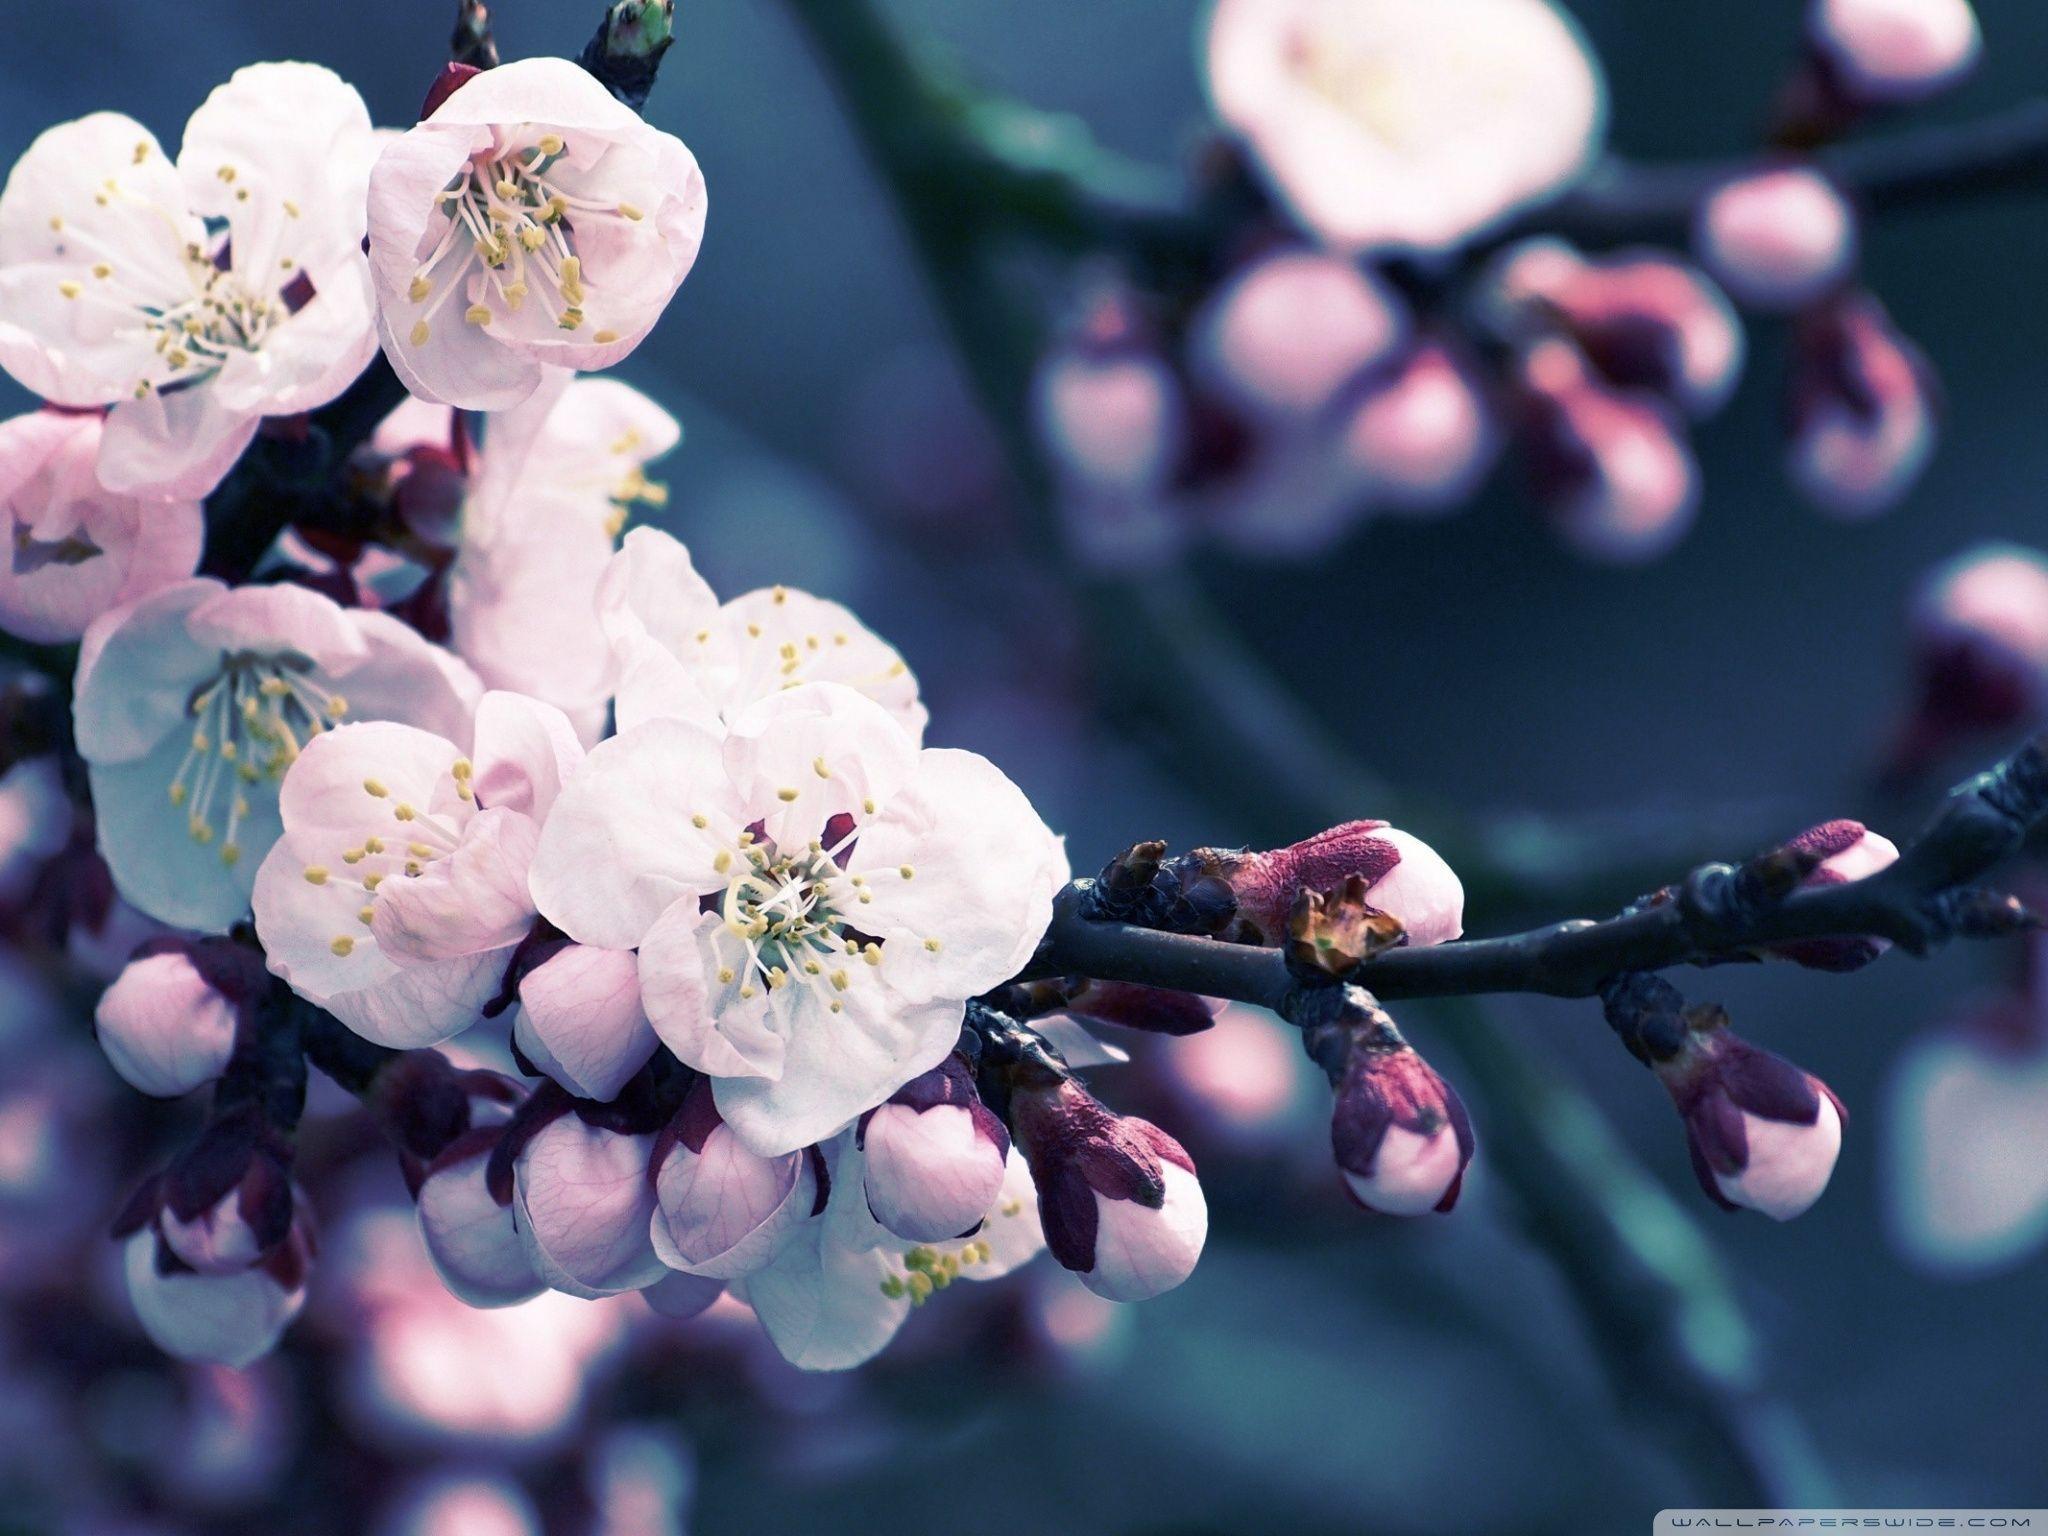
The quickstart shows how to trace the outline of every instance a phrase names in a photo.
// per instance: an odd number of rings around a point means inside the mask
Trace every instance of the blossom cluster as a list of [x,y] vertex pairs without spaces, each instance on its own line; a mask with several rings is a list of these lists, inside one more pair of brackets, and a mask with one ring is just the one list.
[[1816,0],[1807,15],[1806,48],[1767,155],[1701,183],[1689,197],[1690,252],[1647,244],[1591,253],[1539,230],[1555,204],[1567,229],[1573,192],[1607,190],[1605,80],[1586,39],[1555,0],[1225,0],[1211,10],[1203,51],[1209,90],[1227,146],[1208,164],[1207,221],[1173,263],[1132,260],[1091,270],[1065,330],[1041,361],[1036,406],[1040,438],[1060,477],[1070,543],[1091,564],[1157,564],[1199,538],[1268,559],[1306,558],[1340,540],[1370,515],[1440,516],[1468,502],[1508,453],[1558,538],[1588,559],[1635,564],[1666,554],[1693,524],[1701,491],[1689,433],[1728,400],[1744,369],[1742,310],[1791,321],[1786,471],[1803,496],[1834,517],[1864,518],[1904,497],[1932,456],[1937,393],[1930,365],[1857,278],[1857,209],[1812,153],[1875,113],[1928,99],[1966,75],[1979,49],[1969,0]]

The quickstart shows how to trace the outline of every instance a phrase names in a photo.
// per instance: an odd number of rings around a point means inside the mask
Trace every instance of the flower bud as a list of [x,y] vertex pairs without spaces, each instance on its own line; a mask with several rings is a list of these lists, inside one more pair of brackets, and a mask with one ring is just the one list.
[[871,1214],[890,1232],[914,1242],[941,1242],[969,1235],[988,1213],[1002,1186],[1010,1140],[1006,1127],[980,1100],[967,1061],[957,1054],[901,1087],[888,1101],[860,1117],[856,1141],[864,1152],[865,1191]]
[[1724,295],[1705,275],[1674,259],[1657,253],[1638,253],[1602,260],[1586,260],[1561,240],[1531,241],[1507,254],[1495,277],[1500,298],[1521,325],[1548,321],[1563,331],[1607,381],[1621,388],[1651,390],[1694,418],[1709,415],[1725,403],[1739,377],[1745,347],[1740,323]]
[[1185,429],[1181,388],[1164,359],[1150,343],[1129,299],[1111,290],[1094,297],[1078,326],[1042,360],[1035,385],[1035,417],[1052,461],[1072,484],[1085,490],[1142,497],[1163,487],[1181,451]]
[[1451,1211],[1460,1195],[1463,1175],[1475,1152],[1475,1140],[1468,1115],[1458,1095],[1401,1036],[1393,1021],[1361,992],[1346,989],[1365,1006],[1362,1013],[1305,1034],[1312,1053],[1330,1073],[1335,1095],[1331,1126],[1333,1153],[1349,1194],[1361,1207],[1399,1217]]
[[169,1251],[186,1266],[203,1274],[229,1274],[253,1267],[288,1241],[296,1221],[299,1198],[290,1181],[290,1147],[281,1145],[255,1114],[236,1114],[211,1122],[154,1184],[154,1223]]
[[1790,474],[1803,493],[1822,510],[1846,519],[1868,516],[1890,507],[1911,489],[1931,457],[1936,440],[1935,382],[1923,354],[1893,328],[1881,305],[1868,294],[1851,295],[1803,317],[1796,334],[1791,399]]
[[1363,897],[1376,909],[1400,921],[1409,945],[1429,945],[1455,939],[1462,933],[1463,889],[1455,873],[1433,849],[1416,837],[1375,819],[1343,823],[1286,848],[1258,854],[1201,850],[1191,858],[1205,860],[1210,872],[1227,882],[1237,901],[1237,918],[1244,937],[1264,945],[1286,944],[1294,909],[1303,892],[1320,894],[1343,887],[1353,876],[1364,880]]
[[464,1134],[448,1145],[428,1166],[417,1195],[418,1222],[427,1253],[447,1290],[468,1305],[481,1308],[509,1306],[528,1299],[545,1288],[518,1231],[511,1206],[498,1204],[487,1188],[486,1169],[502,1127],[489,1125]]
[[1910,615],[1918,697],[1893,750],[1892,773],[1913,773],[1974,736],[2011,730],[2048,710],[2048,555],[2017,544],[1987,543],[1969,550],[1931,571],[1918,592]]
[[1708,1197],[1727,1209],[1750,1208],[1783,1222],[1805,1212],[1824,1191],[1839,1154],[1845,1110],[1830,1089],[1813,1075],[1731,1033],[1717,1010],[1694,1010],[1687,1038],[1673,1057],[1653,1064],[1683,1119],[1695,1174]]
[[[1865,878],[1895,862],[1900,852],[1890,840],[1853,820],[1838,819],[1808,829],[1790,842],[1787,848],[1807,857],[1819,857],[1821,861],[1800,883],[1800,889],[1815,889]],[[1890,948],[1890,941],[1878,936],[1851,936],[1800,940],[1772,946],[1769,952],[1808,968],[1842,973],[1863,967]]]
[[656,1205],[649,1224],[653,1248],[667,1267],[719,1279],[735,1278],[763,1267],[807,1219],[823,1211],[829,1179],[814,1147],[766,1158],[749,1150],[719,1114],[709,1079],[699,1078],[689,1089],[680,1108],[656,1142],[650,1163]]
[[266,980],[261,957],[240,945],[221,940],[164,939],[146,942],[102,996],[95,1012],[96,1035],[114,1070],[137,1091],[169,1099],[189,1092],[222,1075],[233,1049],[240,1015]]
[[662,1277],[666,1269],[651,1247],[649,1225],[656,1203],[646,1175],[653,1137],[622,1134],[589,1124],[575,1113],[565,1113],[545,1124],[525,1142],[514,1163],[516,1225],[534,1270],[552,1287],[586,1299],[640,1288]]
[[1533,491],[1559,535],[1581,555],[1608,563],[1643,563],[1667,553],[1689,530],[1697,509],[1697,473],[1690,452],[1670,417],[1646,396],[1621,394],[1596,381],[1571,343],[1555,338],[1536,343],[1524,353],[1517,367],[1522,435]]
[[1365,485],[1374,504],[1400,513],[1425,514],[1456,507],[1475,492],[1494,460],[1499,440],[1488,408],[1467,368],[1447,347],[1425,340],[1364,387],[1341,430],[1340,452]]
[[579,1098],[611,1101],[653,1054],[658,1041],[642,1008],[636,958],[633,952],[569,943],[523,974],[518,983],[519,1004],[514,1018],[513,1041],[528,1062]]
[[1807,20],[1808,37],[1834,88],[1860,106],[1896,106],[1924,100],[1963,78],[1976,63],[1981,51],[1981,33],[1970,0],[1813,0]]
[[243,1367],[270,1351],[302,1306],[313,1249],[310,1228],[302,1221],[294,1223],[289,1238],[257,1265],[230,1273],[206,1274],[190,1269],[152,1228],[144,1227],[128,1237],[124,1256],[126,1281],[139,1323],[157,1346],[177,1358]]
[[1191,1160],[1176,1140],[1144,1120],[1114,1115],[1070,1078],[1019,1089],[1012,1100],[1013,1125],[1037,1188],[1040,1215],[1048,1248],[1062,1266],[1077,1273],[1088,1288],[1113,1301],[1142,1301],[1174,1288],[1192,1273],[1204,1243],[1208,1221],[1206,1203]]
[[1255,417],[1303,420],[1315,414],[1354,376],[1388,357],[1402,339],[1407,324],[1398,298],[1378,279],[1351,261],[1312,250],[1286,250],[1260,257],[1236,273],[1207,302],[1193,324],[1190,353],[1202,379],[1229,403]]
[[1855,219],[1841,193],[1821,173],[1797,165],[1749,174],[1724,184],[1705,199],[1695,225],[1694,246],[1700,261],[1738,303],[1760,310],[1791,311],[1824,296],[1847,279],[1855,261],[1857,238]]

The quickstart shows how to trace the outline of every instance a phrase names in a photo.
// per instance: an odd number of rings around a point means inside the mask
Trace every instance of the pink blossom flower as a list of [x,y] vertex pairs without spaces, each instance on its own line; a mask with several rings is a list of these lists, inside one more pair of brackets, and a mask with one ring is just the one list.
[[111,406],[98,454],[98,478],[111,491],[195,498],[210,492],[249,443],[263,417],[304,412],[333,399],[360,373],[375,351],[369,270],[361,249],[373,130],[356,91],[325,68],[276,62],[241,69],[192,115],[174,166],[142,125],[118,113],[97,113],[45,131],[17,162],[0,197],[0,367],[50,403],[76,407]]
[[752,1151],[774,1157],[825,1138],[947,1055],[956,1041],[966,1000],[1012,976],[1035,947],[1067,871],[1063,848],[1015,786],[982,757],[958,751],[922,750],[880,704],[838,683],[802,683],[739,711],[724,736],[688,720],[653,720],[599,745],[553,807],[532,870],[532,889],[542,914],[578,942],[638,951],[643,1004],[657,1034],[681,1060],[715,1079],[718,1109]]
[[841,605],[786,587],[759,589],[721,604],[693,567],[687,548],[665,532],[645,527],[630,532],[598,582],[597,617],[614,666],[616,727],[623,733],[650,719],[685,719],[717,729],[754,703],[799,683],[827,682],[853,688],[881,705],[915,741],[921,740],[927,718],[914,677],[900,654]]
[[1521,431],[1533,487],[1558,534],[1578,553],[1607,563],[1640,564],[1667,554],[1688,532],[1697,513],[1698,475],[1692,456],[1669,416],[1645,396],[1620,394],[1593,378],[1584,358],[1568,341],[1553,337],[1530,346],[1517,363]]
[[1830,1089],[1817,1078],[1723,1028],[1693,1028],[1675,1057],[1653,1064],[1683,1118],[1695,1174],[1707,1197],[1727,1209],[1751,1208],[1782,1222],[1804,1213],[1823,1193],[1839,1154],[1846,1111]]
[[75,714],[79,750],[89,766],[101,851],[123,896],[150,916],[183,927],[220,933],[246,914],[257,867],[278,836],[277,785],[304,746],[345,718],[401,720],[466,742],[479,688],[467,667],[390,616],[342,609],[318,593],[288,585],[227,588],[217,580],[197,579],[169,586],[96,620],[84,637],[77,676]]
[[533,1268],[552,1288],[586,1299],[642,1288],[659,1280],[669,1271],[649,1240],[657,1200],[647,1171],[654,1138],[605,1130],[569,1113],[550,1121],[524,1144],[515,1162],[515,1223]]
[[496,1202],[486,1184],[486,1166],[501,1134],[498,1126],[484,1126],[456,1139],[428,1166],[417,1195],[418,1222],[426,1250],[443,1285],[464,1303],[479,1308],[513,1306],[546,1289],[519,1235],[512,1207]]
[[745,1275],[766,1265],[804,1222],[823,1210],[830,1181],[815,1147],[765,1157],[748,1149],[719,1115],[710,1081],[700,1078],[692,1085],[676,1115],[656,1143],[649,1166],[658,1204],[650,1226],[653,1246],[665,1264],[690,1274],[724,1280]]
[[1893,505],[1912,488],[1931,459],[1936,439],[1935,388],[1931,368],[1917,347],[1897,332],[1875,297],[1851,294],[1802,317],[1795,339],[1795,362],[1791,393],[1792,436],[1788,463],[1795,483],[1818,508],[1841,518],[1868,517]]
[[645,337],[690,270],[701,244],[707,205],[704,180],[689,149],[616,100],[589,72],[566,60],[534,57],[473,75],[443,100],[426,120],[384,148],[369,181],[369,236],[380,332],[393,366],[413,393],[464,409],[500,410],[521,402],[540,385],[546,366],[595,371],[621,361]]
[[1605,90],[1597,64],[1571,19],[1545,0],[1467,0],[1450,7],[1433,0],[1218,0],[1205,44],[1208,86],[1219,117],[1245,142],[1260,170],[1308,230],[1343,248],[1439,251],[1458,245],[1524,206],[1552,195],[1579,175],[1599,148],[1604,129]]
[[941,1241],[969,1235],[994,1202],[1004,1180],[1011,1137],[1002,1122],[982,1103],[966,1060],[956,1052],[940,1065],[899,1088],[886,1102],[862,1116],[857,1127],[869,1208],[885,1230],[912,1241]]
[[1191,350],[1201,377],[1236,407],[1253,415],[1287,422],[1305,420],[1325,406],[1346,382],[1391,356],[1404,340],[1408,322],[1404,307],[1379,278],[1342,257],[1293,248],[1260,257],[1236,273],[1208,299],[1193,323]]
[[1922,101],[1958,81],[1974,67],[1981,53],[1981,33],[1970,0],[1811,0],[1807,21],[1808,37],[1826,66],[1831,83],[1858,104],[1888,106]]
[[7,516],[11,558],[0,569],[0,627],[24,639],[47,643],[77,639],[98,615],[192,574],[201,553],[203,521],[196,501],[147,499],[107,492],[94,474],[106,418],[98,414],[44,410],[0,423],[0,509]]
[[1840,191],[1818,171],[1795,165],[1747,174],[1718,188],[1703,202],[1695,227],[1694,246],[1702,263],[1738,302],[1756,309],[1790,311],[1822,297],[1846,280],[1854,265],[1857,249],[1856,221]]
[[1120,288],[1104,285],[1086,295],[1075,320],[1040,362],[1034,381],[1032,407],[1036,427],[1054,467],[1071,490],[1093,496],[1141,498],[1162,492],[1183,448],[1187,425],[1181,387],[1132,296]]
[[1457,1093],[1405,1042],[1390,1044],[1356,1040],[1348,1052],[1335,1090],[1331,1143],[1349,1194],[1363,1207],[1389,1215],[1406,1216],[1449,1211],[1455,1204],[1476,1145],[1469,1118]]
[[167,939],[146,943],[101,997],[95,1012],[95,1033],[114,1070],[136,1090],[161,1098],[178,1097],[216,1079],[224,1071],[235,1044],[239,1017],[264,981],[260,959],[250,949],[224,941]]
[[1071,1078],[1052,1085],[1020,1088],[1012,1099],[1012,1124],[1035,1183],[1047,1247],[1062,1266],[1077,1273],[1088,1288],[1113,1301],[1143,1301],[1178,1286],[1192,1273],[1206,1239],[1207,1205],[1190,1158],[1177,1141],[1148,1122],[1108,1111]]
[[[339,727],[312,741],[284,777],[278,803],[284,830],[256,878],[253,911],[272,969],[302,995],[376,1043],[403,1048],[437,1044],[468,1027],[499,988],[511,951],[531,930],[536,912],[526,882],[542,822],[583,752],[566,718],[549,705],[494,691],[476,709],[473,758],[450,735],[382,720]],[[603,999],[550,997],[546,1009],[568,1011]]]

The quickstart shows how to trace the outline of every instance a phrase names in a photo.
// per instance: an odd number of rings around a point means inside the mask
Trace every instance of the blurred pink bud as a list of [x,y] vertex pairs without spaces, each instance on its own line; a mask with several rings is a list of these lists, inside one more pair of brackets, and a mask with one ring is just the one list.
[[1970,0],[1811,0],[1807,33],[1835,88],[1858,105],[1887,106],[1920,101],[1957,82],[1973,68],[1981,53],[1981,32]]
[[1364,387],[1343,426],[1341,452],[1367,486],[1373,503],[1395,511],[1426,514],[1455,508],[1472,496],[1492,465],[1499,440],[1485,402],[1469,370],[1445,346],[1425,340]]
[[295,1222],[290,1237],[257,1266],[219,1275],[194,1272],[151,1228],[145,1227],[126,1239],[125,1272],[130,1297],[140,1325],[157,1346],[177,1358],[244,1367],[268,1352],[303,1305],[312,1252],[310,1229]]
[[486,1167],[502,1128],[491,1126],[469,1131],[449,1144],[428,1167],[417,1194],[418,1221],[424,1244],[437,1274],[451,1293],[470,1306],[482,1308],[509,1306],[530,1298],[544,1288],[517,1229],[512,1207],[498,1204],[487,1188]]
[[1314,415],[1349,379],[1387,358],[1403,339],[1407,323],[1399,299],[1378,279],[1352,261],[1315,251],[1294,249],[1261,256],[1236,273],[1208,300],[1192,325],[1191,356],[1201,378],[1227,400],[1251,415],[1300,420]]
[[622,1134],[591,1125],[570,1112],[548,1122],[523,1145],[515,1162],[515,1219],[531,1264],[550,1287],[588,1299],[640,1288],[660,1278],[667,1270],[650,1245],[649,1226],[656,1205],[647,1172],[653,1137]]
[[1724,404],[1739,378],[1745,348],[1740,322],[1722,292],[1700,272],[1662,253],[1642,252],[1601,260],[1587,260],[1559,240],[1538,240],[1513,250],[1501,265],[1497,281],[1503,302],[1560,326],[1607,382],[1625,388],[1651,390],[1695,418],[1710,415]]
[[529,1495],[509,1476],[480,1472],[440,1472],[407,1489],[376,1527],[376,1536],[543,1536],[543,1525]]
[[763,1267],[809,1218],[823,1211],[829,1181],[815,1147],[766,1158],[747,1149],[717,1111],[710,1079],[699,1078],[689,1089],[680,1108],[656,1142],[650,1166],[657,1203],[649,1226],[654,1250],[667,1267],[722,1279],[735,1278]]
[[1336,1085],[1332,1124],[1332,1147],[1348,1191],[1360,1205],[1383,1214],[1401,1216],[1450,1211],[1458,1199],[1465,1170],[1474,1155],[1475,1141],[1468,1116],[1457,1094],[1407,1043],[1354,1038]]
[[1206,1203],[1191,1160],[1177,1141],[1145,1120],[1113,1114],[1070,1078],[1054,1084],[1019,1088],[1011,1102],[1015,1131],[1038,1190],[1039,1210],[1048,1248],[1062,1266],[1077,1273],[1088,1288],[1113,1301],[1142,1301],[1176,1287],[1192,1273],[1204,1244],[1208,1222]]
[[1185,433],[1181,387],[1123,295],[1112,290],[1093,297],[1079,325],[1042,360],[1035,385],[1035,419],[1052,461],[1066,477],[1081,489],[1141,496],[1163,487],[1181,451]]
[[872,1215],[890,1233],[914,1242],[942,1242],[971,1234],[993,1206],[1004,1181],[1010,1138],[1005,1126],[981,1101],[966,1060],[957,1054],[901,1087],[888,1101],[860,1117],[857,1142],[864,1151],[865,1194]]
[[1892,773],[1913,773],[1975,735],[2009,730],[2048,709],[2048,555],[2013,543],[1986,543],[1972,548],[1931,571],[1916,596],[1910,615],[1918,697],[1893,752]]
[[563,947],[521,976],[512,1038],[527,1061],[579,1098],[611,1101],[653,1054],[658,1042],[642,1007],[635,953],[572,943]]
[[[1810,828],[1792,840],[1788,846],[1803,853],[1823,856],[1820,864],[1802,882],[1801,889],[1813,889],[1850,882],[1873,874],[1898,860],[1899,850],[1891,841],[1854,820],[1838,819]],[[1890,948],[1890,941],[1876,936],[1802,940],[1772,947],[1770,952],[1811,969],[1844,972],[1862,968]]]
[[1239,920],[1249,926],[1257,943],[1285,944],[1296,901],[1304,891],[1318,894],[1339,889],[1353,876],[1365,880],[1368,903],[1401,921],[1409,945],[1430,945],[1455,939],[1462,934],[1463,888],[1455,873],[1436,851],[1416,837],[1380,821],[1362,820],[1337,825],[1289,847],[1262,853],[1205,853],[1236,896]]
[[187,1093],[221,1076],[233,1051],[239,1014],[266,979],[260,955],[228,941],[165,939],[147,942],[103,994],[95,1011],[96,1036],[113,1069],[137,1091],[169,1099]]
[[1924,355],[1893,328],[1881,305],[1868,294],[1850,295],[1802,317],[1795,339],[1789,466],[1796,484],[1820,509],[1847,519],[1871,515],[1892,506],[1910,490],[1931,458],[1936,438],[1935,383]]
[[1669,552],[1690,529],[1697,509],[1698,478],[1691,454],[1670,416],[1647,396],[1622,394],[1596,381],[1572,344],[1559,338],[1537,342],[1524,353],[1518,367],[1522,437],[1533,489],[1561,538],[1585,557],[1616,564],[1644,563]]
[[1699,1028],[1696,1024],[1675,1056],[1653,1064],[1683,1118],[1695,1173],[1704,1192],[1724,1209],[1750,1208],[1783,1222],[1801,1214],[1815,1202],[1826,1187],[1838,1157],[1846,1111],[1830,1089],[1816,1077],[1721,1027]]
[[1738,303],[1761,310],[1790,311],[1820,298],[1844,282],[1853,267],[1857,243],[1855,218],[1842,194],[1819,172],[1796,165],[1747,175],[1722,185],[1707,198],[1699,213],[1693,240],[1701,262]]

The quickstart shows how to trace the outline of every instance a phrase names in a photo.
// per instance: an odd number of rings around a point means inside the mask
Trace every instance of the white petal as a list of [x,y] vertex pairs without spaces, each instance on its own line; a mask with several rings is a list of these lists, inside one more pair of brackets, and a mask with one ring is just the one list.
[[645,1174],[653,1138],[620,1135],[590,1126],[572,1113],[548,1124],[527,1143],[515,1164],[517,1220],[522,1239],[537,1271],[555,1288],[586,1298],[637,1289],[661,1278],[666,1268],[654,1253],[647,1232],[655,1202]]
[[738,800],[779,847],[799,847],[819,836],[832,816],[845,813],[866,821],[870,805],[884,808],[911,783],[920,765],[915,743],[886,709],[861,693],[836,683],[808,683],[766,697],[732,718],[723,748],[723,761]]
[[1724,1198],[1784,1222],[1803,1213],[1817,1200],[1829,1181],[1841,1147],[1842,1125],[1831,1098],[1822,1093],[1816,1122],[1812,1125],[1799,1125],[1743,1113],[1748,1155],[1744,1169],[1737,1175],[1714,1174]]
[[482,804],[511,810],[539,819],[545,817],[561,787],[585,756],[573,726],[557,707],[505,692],[486,693],[476,711],[474,788]]
[[502,1307],[522,1302],[545,1288],[528,1258],[515,1226],[512,1208],[498,1206],[484,1185],[488,1149],[432,1172],[419,1189],[418,1218],[425,1247],[444,1285],[461,1300],[474,1307]]
[[217,1078],[225,1068],[234,1045],[236,1022],[234,1010],[207,982],[185,953],[167,951],[132,960],[101,998],[95,1011],[95,1033],[115,1072],[139,1091],[157,1097],[177,1097]]
[[156,1235],[146,1228],[127,1240],[125,1270],[130,1296],[143,1329],[158,1346],[178,1358],[242,1367],[268,1353],[303,1304],[304,1288],[289,1293],[259,1269],[231,1275],[163,1274],[156,1269]]
[[571,944],[525,974],[520,983],[514,1036],[524,1051],[575,1096],[602,1101],[612,1100],[652,1055],[658,1042],[641,1005],[636,958],[631,952]]
[[1207,1227],[1206,1201],[1197,1177],[1172,1162],[1161,1162],[1166,1191],[1164,1206],[1156,1210],[1134,1202],[1097,1196],[1098,1216],[1094,1268],[1080,1277],[1088,1288],[1112,1301],[1145,1301],[1181,1284],[1192,1273],[1205,1242]]
[[695,1274],[725,1279],[742,1276],[763,1267],[812,1215],[818,1188],[808,1150],[768,1158],[749,1152],[727,1126],[718,1125],[709,1134],[700,1153],[679,1142],[664,1160],[655,1186],[659,1205],[653,1219],[653,1239],[669,1265]]
[[1344,1177],[1359,1201],[1374,1211],[1397,1216],[1420,1215],[1435,1209],[1461,1170],[1460,1151],[1454,1131],[1447,1124],[1426,1137],[1397,1125],[1389,1125],[1374,1161],[1374,1172],[1369,1179],[1346,1170]]
[[194,610],[226,589],[217,580],[197,579],[172,585],[102,617],[89,627],[82,644],[75,684],[74,724],[80,753],[91,763],[114,763],[139,759],[175,733],[181,741],[189,729],[188,696],[218,665],[218,650],[191,637],[186,622]]
[[651,528],[629,531],[598,584],[596,599],[598,621],[610,647],[614,666],[618,729],[623,733],[650,719],[679,718],[717,726],[720,710],[700,659],[714,635],[719,610],[716,597],[692,565],[687,549],[670,535]]

